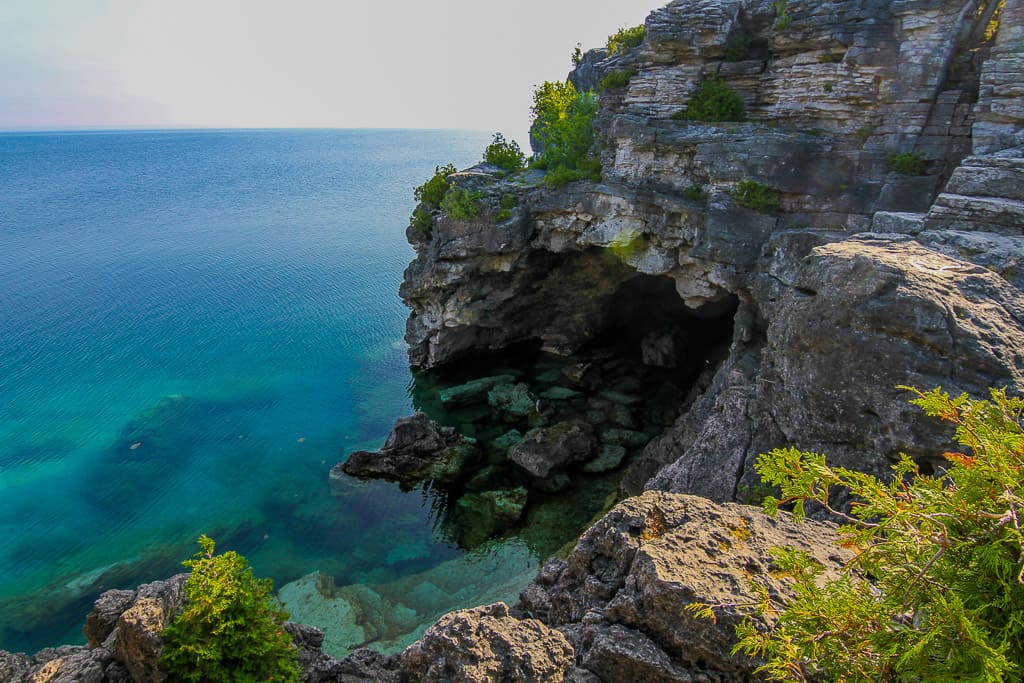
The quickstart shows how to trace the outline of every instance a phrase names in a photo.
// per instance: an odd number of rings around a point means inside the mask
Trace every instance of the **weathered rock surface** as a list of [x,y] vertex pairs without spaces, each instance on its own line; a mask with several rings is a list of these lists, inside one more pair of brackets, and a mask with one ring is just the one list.
[[520,442],[509,449],[509,459],[532,476],[541,479],[545,478],[557,470],[563,469],[570,464],[588,459],[593,455],[596,443],[591,426],[587,423],[580,421],[557,423],[551,427],[537,428],[529,431]]
[[362,478],[380,478],[410,486],[423,482],[451,483],[461,476],[467,466],[480,458],[480,451],[473,441],[456,433],[454,428],[440,426],[421,412],[411,416],[397,420],[383,447],[377,451],[359,451],[352,453],[346,461],[332,469],[331,477],[338,477],[344,474]]
[[521,619],[511,615],[507,604],[497,604],[454,612],[444,616],[425,633],[424,637],[405,650],[401,656],[402,669],[407,677],[415,673],[415,680],[429,682],[487,683],[491,681],[505,681],[521,683],[561,682],[573,662],[573,648],[563,634],[532,618]]
[[[465,222],[458,234],[475,247],[454,252],[441,234],[419,238],[400,293],[412,310],[407,331],[412,364],[429,368],[471,351],[533,340],[566,355],[619,325],[611,305],[645,279],[668,278],[694,317],[682,326],[683,335],[700,334],[701,322],[736,311],[730,355],[708,373],[671,427],[653,440],[625,474],[625,491],[655,488],[731,500],[756,483],[752,460],[761,452],[786,444],[822,451],[843,464],[882,473],[900,450],[925,461],[945,435],[908,405],[897,384],[985,395],[992,384],[1024,391],[1022,295],[1024,244],[1024,117],[1022,3],[793,0],[779,5],[755,0],[678,0],[650,14],[643,43],[625,54],[589,53],[571,79],[583,86],[627,65],[636,71],[624,88],[601,91],[596,129],[602,165],[601,183],[577,182],[555,190],[474,171],[467,181],[492,193],[512,192],[523,211],[516,250],[489,248],[495,228],[487,219]],[[688,104],[703,78],[719,76],[744,99],[748,121],[723,123],[680,122],[671,118]],[[674,358],[664,319],[637,331],[647,363],[668,366]],[[762,213],[742,207],[734,196],[737,184],[750,178],[780,193],[778,209]],[[600,442],[638,448],[647,442],[607,430]],[[891,159],[900,153],[919,160],[919,174],[898,172]]]

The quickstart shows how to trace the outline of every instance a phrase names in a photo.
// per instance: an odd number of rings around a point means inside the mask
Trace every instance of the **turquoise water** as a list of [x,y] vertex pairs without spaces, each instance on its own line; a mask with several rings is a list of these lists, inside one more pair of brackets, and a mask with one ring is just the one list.
[[378,483],[354,485],[339,496],[328,491],[327,471],[350,450],[379,444],[395,417],[409,412],[409,374],[402,337],[406,312],[396,294],[403,269],[413,255],[403,233],[412,205],[411,189],[447,160],[464,167],[477,160],[489,137],[485,134],[424,131],[186,131],[70,134],[0,135],[0,649],[33,651],[43,646],[81,641],[80,625],[96,593],[174,574],[202,532],[247,555],[258,572],[279,584],[318,569],[330,573],[339,584],[393,581],[451,559],[459,552],[437,538],[429,496]]

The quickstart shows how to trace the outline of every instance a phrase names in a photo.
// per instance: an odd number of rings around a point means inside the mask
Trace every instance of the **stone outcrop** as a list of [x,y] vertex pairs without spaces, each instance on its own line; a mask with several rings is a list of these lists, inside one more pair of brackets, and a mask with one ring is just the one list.
[[[1024,390],[1024,269],[1024,155],[1022,1],[886,0],[833,1],[685,0],[651,12],[642,45],[619,54],[587,53],[571,78],[579,87],[596,86],[603,75],[629,68],[635,72],[625,87],[602,90],[596,125],[603,180],[571,183],[558,189],[534,185],[536,171],[512,178],[483,165],[450,178],[488,196],[513,195],[517,208],[515,224],[495,225],[486,212],[476,221],[458,222],[441,215],[431,235],[409,235],[417,253],[400,291],[411,311],[406,335],[413,365],[434,368],[470,352],[530,341],[567,355],[622,323],[614,313],[638,283],[668,277],[693,318],[679,325],[684,334],[700,334],[703,321],[732,316],[734,331],[729,355],[697,382],[673,424],[650,443],[626,473],[622,487],[632,494],[649,487],[732,501],[758,482],[751,465],[758,454],[780,445],[819,450],[843,464],[882,474],[901,450],[926,463],[947,436],[910,406],[899,384],[986,396],[989,385]],[[746,122],[704,123],[673,120],[708,77],[718,77],[744,99]],[[661,318],[637,331],[648,363],[669,366],[674,355]],[[738,183],[753,180],[778,193],[778,208],[762,213],[743,207],[735,195]]]
[[143,585],[134,591],[115,590],[106,592],[97,599],[93,610],[86,618],[83,630],[89,646],[66,646],[44,649],[30,658],[24,655],[0,652],[0,680],[11,683],[161,683],[167,678],[155,665],[162,652],[160,633],[184,604],[183,586],[187,575],[178,575],[167,580]]
[[423,482],[450,483],[460,477],[466,468],[480,457],[479,450],[473,441],[456,433],[453,428],[440,426],[422,413],[417,413],[409,417],[400,419],[395,424],[383,447],[377,451],[359,451],[352,453],[346,461],[332,469],[331,477],[339,477],[342,473],[361,478],[380,478],[410,486]]

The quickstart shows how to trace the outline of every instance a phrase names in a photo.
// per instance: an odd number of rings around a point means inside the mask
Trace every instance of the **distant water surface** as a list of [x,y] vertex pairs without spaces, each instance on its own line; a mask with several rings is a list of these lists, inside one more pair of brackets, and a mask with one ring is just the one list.
[[447,160],[462,168],[478,160],[488,138],[485,134],[426,131],[185,131],[70,134],[0,134],[0,649],[31,651],[62,642],[81,642],[81,621],[99,591],[176,573],[203,531],[249,556],[257,572],[283,583],[320,568],[344,583],[392,581],[436,565],[457,553],[433,533],[429,499],[382,484],[355,485],[347,494],[331,497],[326,472],[350,450],[379,445],[395,417],[409,412],[408,370],[402,336],[406,312],[396,294],[403,269],[413,255],[403,235],[412,205],[411,189]]

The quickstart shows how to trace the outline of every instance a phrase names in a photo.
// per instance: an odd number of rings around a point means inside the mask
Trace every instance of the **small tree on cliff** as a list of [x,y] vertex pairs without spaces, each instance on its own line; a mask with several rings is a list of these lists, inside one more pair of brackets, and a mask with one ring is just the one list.
[[163,631],[164,650],[159,665],[171,682],[184,681],[198,683],[244,683],[268,681],[288,683],[297,681],[300,673],[297,661],[297,651],[290,635],[280,625],[289,616],[272,596],[272,582],[268,579],[256,579],[245,558],[233,551],[215,555],[215,541],[204,535],[198,540],[202,551],[183,563],[193,571],[185,584],[186,603],[182,611]]
[[[894,479],[887,484],[868,474],[826,465],[824,456],[785,448],[760,457],[757,468],[764,481],[781,488],[781,498],[766,498],[765,509],[773,515],[781,504],[792,503],[795,518],[803,518],[805,502],[812,501],[847,522],[840,530],[841,543],[856,553],[838,579],[826,580],[822,568],[805,553],[778,550],[778,566],[792,578],[793,598],[785,602],[755,581],[756,604],[733,606],[748,615],[738,628],[738,650],[767,660],[760,670],[774,680],[795,681],[822,678],[832,681],[1018,681],[1024,673],[1024,415],[1024,399],[1007,397],[1005,390],[992,390],[990,401],[953,398],[937,389],[912,400],[928,414],[954,424],[960,448],[944,454],[949,466],[936,476],[921,475],[916,464],[905,456],[893,467]],[[846,489],[855,499],[849,514],[832,508],[836,489]],[[691,609],[710,617],[717,606],[695,605]],[[752,615],[769,626],[760,631]]]

